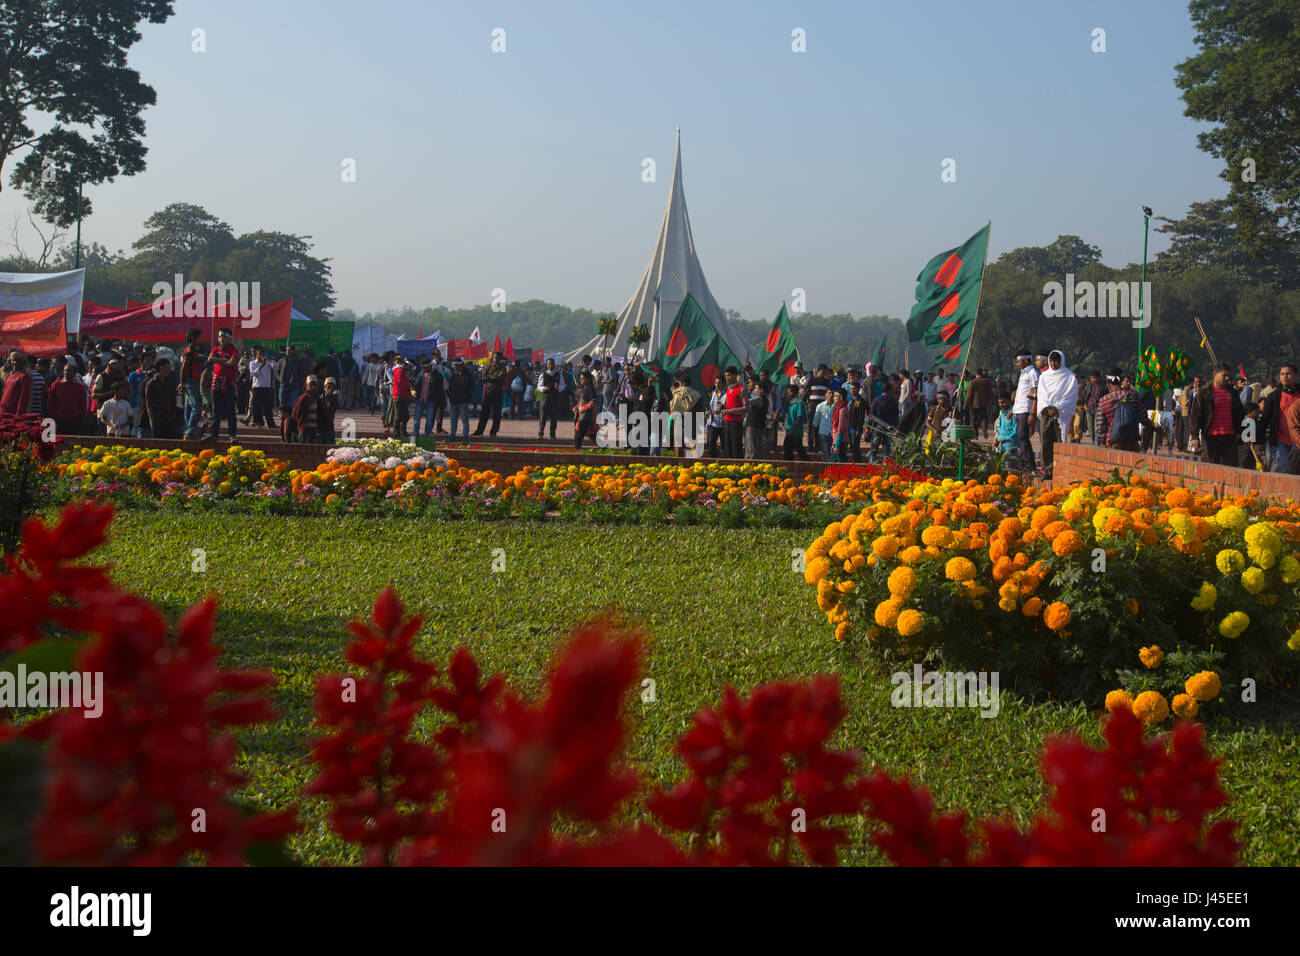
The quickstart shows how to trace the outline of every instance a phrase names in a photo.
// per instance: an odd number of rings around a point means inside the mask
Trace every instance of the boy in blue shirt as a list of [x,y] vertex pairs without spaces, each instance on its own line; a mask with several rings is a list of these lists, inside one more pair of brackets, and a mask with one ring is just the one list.
[[998,450],[1003,453],[1009,453],[1013,451],[1016,445],[1016,422],[1015,417],[1011,410],[1012,406],[1011,396],[1007,392],[1003,392],[998,395],[998,403],[999,413],[996,420],[995,427]]

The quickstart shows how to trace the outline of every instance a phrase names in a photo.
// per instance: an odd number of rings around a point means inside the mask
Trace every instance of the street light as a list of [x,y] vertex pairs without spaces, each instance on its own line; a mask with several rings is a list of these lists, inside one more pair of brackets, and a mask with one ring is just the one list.
[[1142,330],[1148,324],[1145,312],[1145,273],[1147,261],[1149,230],[1149,223],[1153,213],[1152,209],[1144,204],[1141,208],[1144,216],[1144,246],[1139,297],[1139,313],[1138,362],[1140,366],[1142,355]]

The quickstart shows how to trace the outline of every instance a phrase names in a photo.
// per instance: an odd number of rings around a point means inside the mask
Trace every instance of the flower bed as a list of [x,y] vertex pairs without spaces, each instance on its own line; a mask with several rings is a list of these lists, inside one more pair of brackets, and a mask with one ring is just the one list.
[[[644,637],[613,618],[590,622],[574,630],[535,701],[510,688],[502,674],[484,678],[470,650],[458,648],[445,668],[421,656],[415,640],[423,625],[385,588],[366,620],[351,621],[346,672],[316,675],[311,781],[300,796],[325,800],[329,828],[368,864],[451,865],[780,865],[837,863],[856,818],[869,820],[869,839],[893,862],[905,865],[1224,865],[1237,861],[1236,820],[1215,818],[1228,801],[1199,727],[1181,723],[1169,738],[1145,739],[1139,721],[1123,710],[1108,717],[1101,749],[1070,738],[1049,741],[1041,761],[1049,804],[1023,828],[991,818],[971,826],[960,809],[937,813],[925,788],[881,771],[867,772],[861,753],[836,747],[847,712],[836,677],[762,684],[745,697],[728,686],[718,706],[702,708],[674,748],[686,771],[681,783],[667,791],[651,786],[625,758],[630,696],[642,678]],[[29,521],[22,546],[0,574],[0,602],[21,612],[0,622],[0,661],[69,661],[79,670],[103,673],[102,713],[62,707],[15,726],[0,719],[0,760],[13,793],[7,825],[25,838],[0,843],[0,863],[67,865],[281,864],[291,862],[284,840],[302,827],[296,798],[274,809],[239,796],[238,745],[231,730],[270,720],[272,672],[225,669],[215,637],[215,595],[184,612],[173,630],[150,602],[116,587],[104,570],[83,560],[107,537],[112,510],[82,503],[66,510],[56,528]],[[195,806],[204,808],[204,828],[190,826]],[[1094,827],[1099,809],[1108,823],[1101,833]]]
[[772,463],[723,464],[706,460],[691,463],[530,466],[508,475],[465,467],[441,454],[392,440],[372,440],[329,450],[328,460],[311,469],[297,469],[258,450],[232,446],[223,454],[209,448],[197,454],[118,446],[78,446],[61,455],[53,471],[49,497],[53,504],[84,497],[106,498],[124,506],[164,505],[186,507],[225,502],[225,506],[263,508],[283,513],[372,513],[385,510],[416,512],[438,517],[500,518],[512,515],[535,518],[557,513],[568,521],[657,521],[671,513],[684,524],[708,523],[813,526],[843,513],[845,506],[883,494],[899,494],[909,480],[873,466],[859,466],[853,474],[798,481]]
[[[805,575],[839,640],[860,636],[870,654],[882,661],[939,661],[959,669],[999,670],[1004,681],[1022,689],[1097,700],[1123,682],[1110,703],[1130,700],[1142,719],[1157,724],[1170,714],[1163,692],[1186,682],[1221,665],[1227,682],[1292,679],[1300,661],[1300,509],[1269,504],[1255,496],[1222,499],[1136,478],[1121,482],[1095,482],[1037,493],[1014,480],[992,477],[986,482],[920,482],[901,497],[881,497],[855,514],[830,524],[805,552]],[[1152,644],[1171,651],[1158,687],[1132,670]],[[1193,694],[1189,683],[1185,694],[1201,703],[1210,698]],[[1174,703],[1190,716],[1190,700]]]

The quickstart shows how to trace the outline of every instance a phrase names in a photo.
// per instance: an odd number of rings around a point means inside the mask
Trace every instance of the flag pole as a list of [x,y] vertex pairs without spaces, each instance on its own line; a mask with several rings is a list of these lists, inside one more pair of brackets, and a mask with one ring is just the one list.
[[1193,317],[1198,331],[1201,335],[1202,346],[1208,351],[1213,364],[1217,365],[1218,363],[1212,347],[1204,330],[1201,321],[1199,317]]
[[977,322],[980,303],[982,299],[984,272],[986,268],[989,240],[991,236],[991,219],[987,223],[988,234],[986,236],[984,258],[981,269],[981,277],[980,288],[977,298],[976,312],[972,320],[971,334],[968,340],[966,352],[961,372],[954,393],[959,396],[962,383],[965,378],[970,354],[973,349],[973,340]]

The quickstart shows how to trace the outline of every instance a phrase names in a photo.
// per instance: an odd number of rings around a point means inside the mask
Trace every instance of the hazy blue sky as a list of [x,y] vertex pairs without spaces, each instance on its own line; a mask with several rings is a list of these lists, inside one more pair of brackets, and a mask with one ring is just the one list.
[[[1194,146],[1199,126],[1183,116],[1172,67],[1196,52],[1185,3],[1174,0],[806,3],[620,2],[425,3],[414,0],[182,0],[167,25],[147,28],[130,61],[159,94],[147,117],[148,170],[90,191],[95,210],[83,238],[126,249],[150,213],[173,201],[197,202],[241,231],[263,228],[312,235],[318,255],[331,257],[340,308],[484,304],[498,286],[513,300],[535,298],[613,311],[633,292],[649,257],[668,192],[675,127],[681,125],[684,181],[699,256],[716,299],[750,318],[769,318],[794,286],[806,289],[809,311],[907,314],[916,274],[927,259],[992,220],[990,256],[1073,232],[1101,248],[1108,265],[1141,258],[1143,202],[1164,215],[1182,216],[1190,203],[1224,195],[1216,163]],[[9,188],[0,196],[0,221],[7,225],[24,206]],[[957,160],[957,182],[939,181],[945,157]],[[1107,53],[1090,52],[1095,27],[1106,29]],[[641,182],[644,157],[658,162],[657,182]],[[356,159],[357,183],[341,182],[343,159]],[[205,29],[207,53],[191,52],[193,29]],[[806,53],[791,51],[793,29],[806,30]],[[490,51],[496,27],[506,30],[506,53]]]

